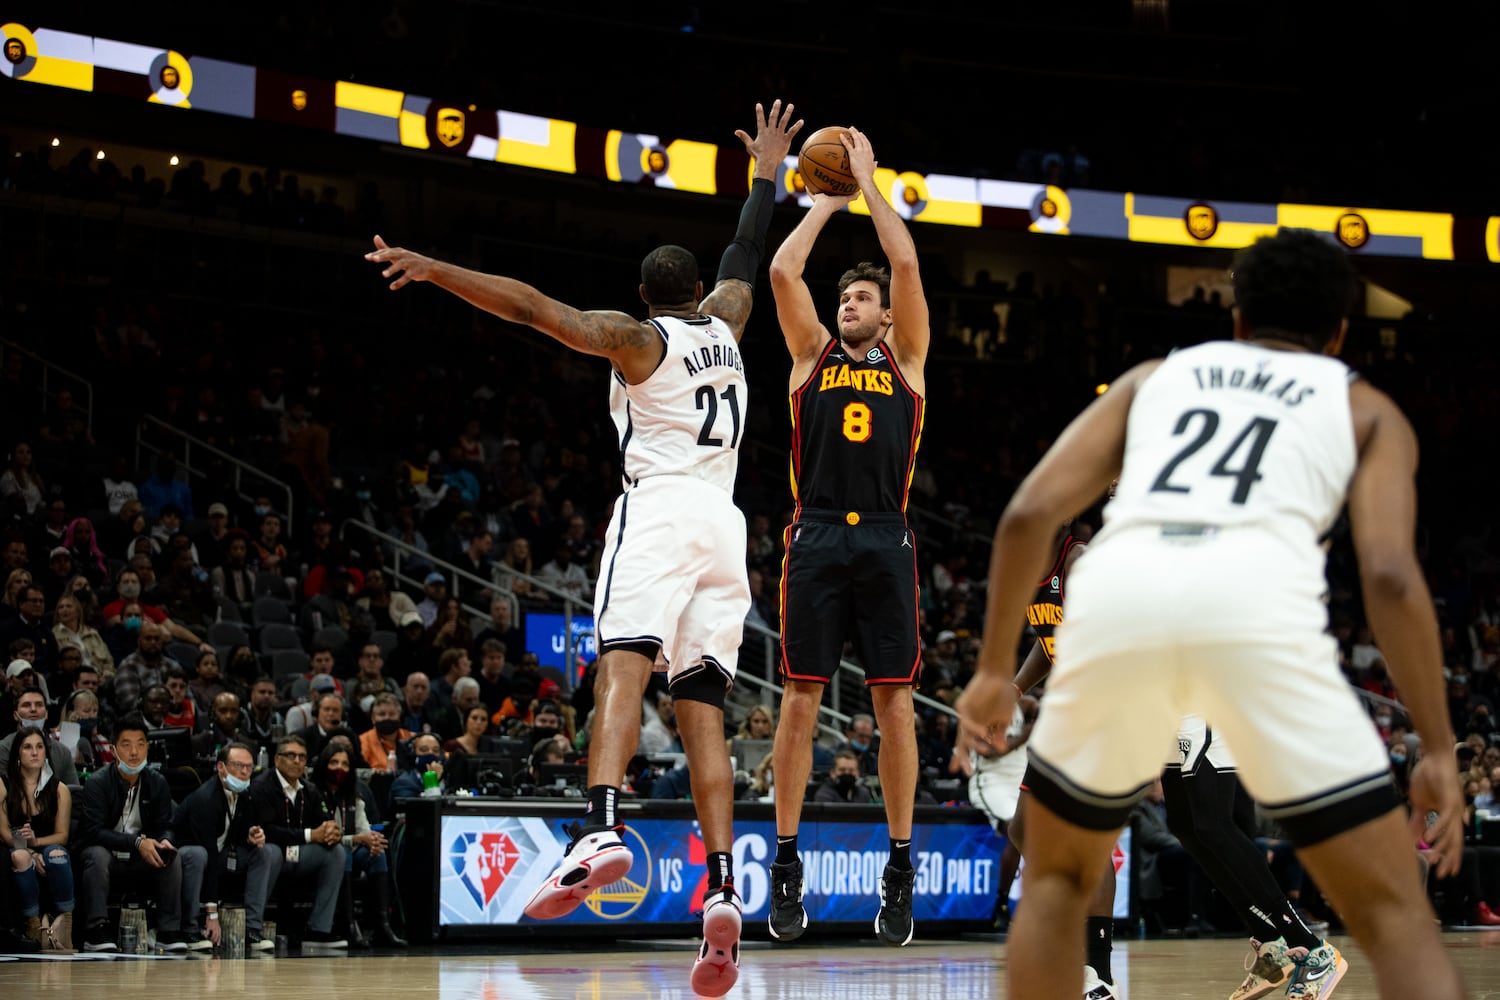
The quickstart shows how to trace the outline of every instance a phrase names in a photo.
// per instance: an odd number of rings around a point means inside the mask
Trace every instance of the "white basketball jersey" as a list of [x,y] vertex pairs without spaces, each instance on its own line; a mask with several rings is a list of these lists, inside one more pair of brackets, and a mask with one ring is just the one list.
[[738,346],[728,325],[716,317],[693,318],[659,317],[649,320],[665,341],[665,354],[656,370],[640,384],[628,386],[617,371],[611,385],[610,404],[620,443],[625,488],[646,477],[661,475],[690,475],[732,493],[737,470],[738,448],[744,435],[749,393]]
[[1236,342],[1212,342],[1172,353],[1138,388],[1128,418],[1123,471],[1114,498],[1104,510],[1105,528],[1091,549],[1104,545],[1111,534],[1133,526],[1158,525],[1169,535],[1175,526],[1221,528],[1253,526],[1276,535],[1307,560],[1302,567],[1322,572],[1321,540],[1342,510],[1357,461],[1348,387],[1352,375],[1343,363],[1321,354],[1277,350]]

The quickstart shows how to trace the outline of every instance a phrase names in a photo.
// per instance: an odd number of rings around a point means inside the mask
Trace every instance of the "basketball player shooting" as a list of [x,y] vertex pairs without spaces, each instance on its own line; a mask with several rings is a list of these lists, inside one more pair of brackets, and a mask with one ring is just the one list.
[[[1374,966],[1381,997],[1460,1000],[1464,986],[1443,950],[1413,855],[1418,836],[1434,848],[1440,874],[1457,870],[1463,845],[1453,737],[1445,711],[1436,613],[1414,550],[1416,442],[1411,427],[1392,401],[1333,358],[1342,342],[1355,280],[1344,251],[1315,233],[1285,229],[1239,253],[1234,266],[1235,341],[1203,344],[1133,368],[1071,424],[1015,493],[997,528],[990,575],[986,634],[976,676],[958,703],[965,739],[994,741],[1011,719],[1013,664],[1024,608],[1059,520],[1079,513],[1119,475],[1118,493],[1105,512],[1105,526],[1075,568],[1047,704],[1029,742],[1032,768],[1027,897],[1010,950],[1010,994],[1040,1000],[1068,1000],[1080,994],[1083,948],[1074,931],[1098,876],[1098,861],[1156,777],[1184,714],[1198,713],[1234,747],[1245,786],[1295,842],[1300,856]],[[1425,750],[1409,781],[1413,814],[1408,822],[1375,728],[1337,668],[1335,642],[1327,633],[1322,537],[1347,502],[1367,609]],[[1297,959],[1286,995],[1297,1000],[1330,997],[1349,966],[1327,942]],[[1316,707],[1316,725],[1285,707]]]
[[723,730],[723,701],[734,679],[743,624],[751,603],[745,559],[746,527],[731,497],[749,396],[737,345],[744,331],[775,198],[774,181],[802,121],[792,122],[793,105],[774,102],[768,113],[757,103],[757,135],[735,132],[755,161],[755,176],[732,244],[724,251],[714,292],[703,299],[697,261],[679,246],[658,246],[642,262],[640,293],[649,317],[644,322],[622,312],[576,310],[512,278],[479,273],[376,241],[366,259],[381,264],[393,290],[426,280],[508,321],[527,324],[579,352],[609,359],[612,370],[610,408],[620,436],[624,485],[610,524],[594,606],[596,637],[601,652],[588,766],[588,810],[557,869],[539,885],[524,911],[534,919],[554,919],[570,913],[592,892],[627,875],[634,861],[617,810],[618,793],[638,744],[642,696],[657,664],[667,671],[707,856],[708,884],[703,915],[703,944],[692,972],[692,987],[703,996],[722,996],[737,978],[741,913],[731,865],[734,782]]
[[801,936],[807,925],[797,837],[819,702],[837,667],[845,640],[851,637],[864,668],[882,738],[878,765],[890,836],[890,857],[879,886],[881,904],[873,925],[880,941],[902,947],[913,937],[911,833],[919,766],[913,714],[913,688],[920,670],[915,536],[905,518],[907,493],[922,429],[929,322],[914,243],[905,225],[874,183],[874,151],[863,133],[851,127],[843,135],[851,172],[867,205],[890,270],[862,262],[839,280],[837,336],[822,325],[802,272],[823,226],[854,197],[813,194],[812,206],[772,259],[771,275],[778,316],[792,360],[789,388],[793,413],[792,486],[797,512],[788,529],[781,596],[783,700],[773,751],[776,780],[777,853],[770,870],[772,886],[771,937],[782,942]]

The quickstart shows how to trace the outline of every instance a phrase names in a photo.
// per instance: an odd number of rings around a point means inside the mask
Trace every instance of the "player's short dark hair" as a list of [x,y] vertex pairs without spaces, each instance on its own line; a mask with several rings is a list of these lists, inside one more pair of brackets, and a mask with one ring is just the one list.
[[891,277],[889,269],[864,260],[842,274],[838,283],[838,290],[841,296],[855,281],[870,281],[876,283],[880,289],[881,308],[890,308],[890,297],[889,293]]
[[672,305],[696,301],[699,272],[695,256],[683,247],[675,245],[663,245],[650,252],[642,261],[641,278],[646,302],[651,305]]
[[1231,272],[1237,307],[1250,331],[1275,332],[1312,350],[1322,349],[1337,333],[1341,322],[1346,319],[1356,286],[1357,276],[1344,250],[1311,230],[1282,228],[1273,236],[1264,236],[1237,254]]

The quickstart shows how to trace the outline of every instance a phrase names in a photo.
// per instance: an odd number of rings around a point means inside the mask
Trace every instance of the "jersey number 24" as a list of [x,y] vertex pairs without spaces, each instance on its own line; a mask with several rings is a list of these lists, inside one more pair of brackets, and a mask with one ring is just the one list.
[[[1270,439],[1277,426],[1277,421],[1266,417],[1254,417],[1240,430],[1210,469],[1209,475],[1233,479],[1236,485],[1230,501],[1240,506],[1246,502],[1254,484],[1262,478],[1259,467]],[[1198,424],[1195,436],[1166,463],[1152,484],[1151,492],[1190,493],[1191,486],[1173,482],[1172,477],[1182,463],[1207,445],[1214,437],[1220,425],[1220,416],[1217,411],[1203,408],[1195,408],[1182,413],[1173,431],[1174,438],[1188,434],[1191,425]],[[1238,465],[1230,464],[1238,459]]]

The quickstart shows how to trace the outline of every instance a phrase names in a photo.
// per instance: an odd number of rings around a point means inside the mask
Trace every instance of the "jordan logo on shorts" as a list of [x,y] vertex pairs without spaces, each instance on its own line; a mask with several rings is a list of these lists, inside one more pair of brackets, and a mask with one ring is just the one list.
[[904,532],[902,546],[905,547],[911,547],[909,532]]

